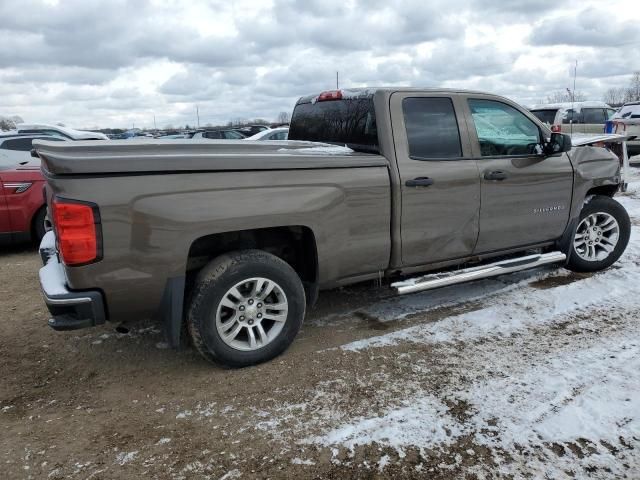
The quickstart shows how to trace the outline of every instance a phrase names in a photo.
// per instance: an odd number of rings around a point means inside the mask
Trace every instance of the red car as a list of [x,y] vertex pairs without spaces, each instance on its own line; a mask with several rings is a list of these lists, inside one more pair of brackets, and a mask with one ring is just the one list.
[[10,166],[0,167],[0,244],[12,243],[31,240],[39,242],[45,232],[46,208],[43,196],[44,179],[40,171],[40,162],[32,158],[32,161]]

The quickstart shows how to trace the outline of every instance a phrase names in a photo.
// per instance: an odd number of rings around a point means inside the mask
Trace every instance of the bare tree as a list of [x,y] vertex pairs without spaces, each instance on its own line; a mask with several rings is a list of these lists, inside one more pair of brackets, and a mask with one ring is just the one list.
[[547,96],[546,103],[559,103],[575,101],[577,102],[587,100],[584,94],[580,92],[573,92],[573,96],[571,91],[568,88],[566,91],[558,90]]
[[11,130],[15,128],[15,124],[14,121],[8,118],[4,117],[0,117],[0,131],[2,131]]
[[277,115],[276,122],[276,123],[281,124],[286,124],[290,122],[290,116],[289,112],[283,111],[282,111]]
[[632,75],[629,85],[626,91],[625,102],[640,101],[640,71],[635,71]]
[[623,104],[625,99],[626,93],[626,88],[610,88],[603,94],[603,101],[608,104],[612,106],[618,106]]

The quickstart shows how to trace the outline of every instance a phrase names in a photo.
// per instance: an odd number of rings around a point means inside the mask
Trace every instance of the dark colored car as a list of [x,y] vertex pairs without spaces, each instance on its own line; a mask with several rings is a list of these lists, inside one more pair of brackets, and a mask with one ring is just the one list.
[[261,132],[269,129],[269,127],[262,125],[249,125],[251,126],[240,127],[235,130],[242,134],[246,137],[249,137]]
[[204,130],[196,131],[191,138],[194,139],[207,139],[218,140],[222,139],[231,140],[239,140],[245,138],[243,134],[234,129],[212,129],[210,130]]

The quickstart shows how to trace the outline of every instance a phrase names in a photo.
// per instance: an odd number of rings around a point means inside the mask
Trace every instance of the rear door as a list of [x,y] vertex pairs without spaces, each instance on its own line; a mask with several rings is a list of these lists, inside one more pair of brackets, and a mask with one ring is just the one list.
[[582,118],[584,123],[583,127],[585,133],[603,133],[606,120],[608,119],[607,110],[602,107],[595,108],[582,108]]
[[567,109],[564,113],[562,117],[561,132],[569,134],[580,133],[585,133],[585,128],[582,111],[574,109]]
[[573,183],[573,171],[568,155],[564,153],[546,157],[537,153],[543,132],[531,118],[514,105],[481,95],[473,95],[466,98],[465,104],[472,147],[478,162],[481,186],[481,203],[479,237],[474,253],[484,253],[545,242],[560,238],[568,222]]
[[480,195],[478,170],[470,148],[466,124],[457,112],[459,99],[455,95],[406,92],[397,92],[391,95],[390,102],[394,139],[402,193],[401,212],[402,261],[404,266],[422,265],[469,255],[473,250],[478,236]]

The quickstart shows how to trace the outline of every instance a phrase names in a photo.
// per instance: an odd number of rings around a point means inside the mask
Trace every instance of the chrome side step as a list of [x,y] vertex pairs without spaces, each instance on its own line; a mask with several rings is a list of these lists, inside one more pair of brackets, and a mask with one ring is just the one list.
[[533,268],[549,264],[561,262],[566,260],[566,254],[558,251],[544,254],[531,255],[502,261],[491,264],[450,272],[431,274],[394,283],[390,285],[400,295],[418,292],[496,276]]

